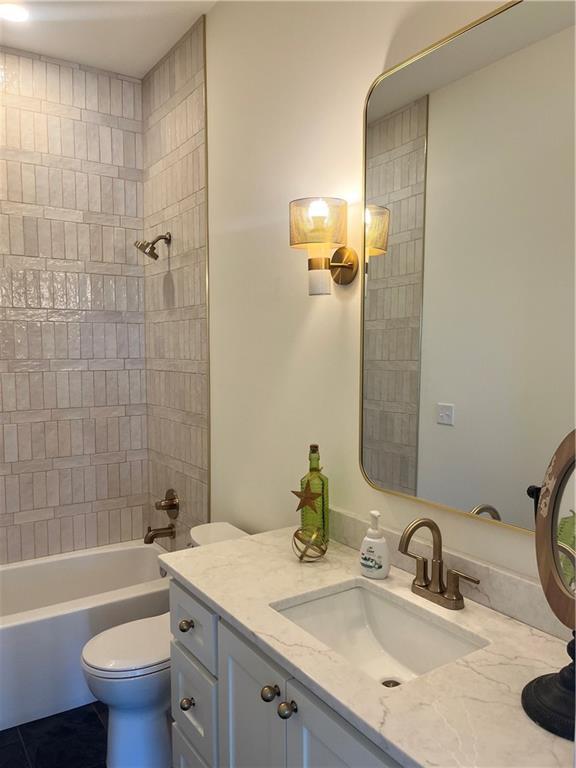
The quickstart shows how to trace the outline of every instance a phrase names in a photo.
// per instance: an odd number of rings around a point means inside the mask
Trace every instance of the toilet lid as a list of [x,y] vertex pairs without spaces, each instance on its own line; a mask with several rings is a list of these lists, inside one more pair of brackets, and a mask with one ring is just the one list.
[[92,638],[84,647],[82,655],[83,665],[94,670],[94,674],[106,677],[125,677],[148,674],[169,667],[170,661],[170,615],[166,613],[161,615],[130,622],[108,629]]
[[195,526],[190,529],[191,541],[194,546],[203,546],[211,544],[235,539],[244,538],[248,536],[246,532],[226,522],[212,522]]

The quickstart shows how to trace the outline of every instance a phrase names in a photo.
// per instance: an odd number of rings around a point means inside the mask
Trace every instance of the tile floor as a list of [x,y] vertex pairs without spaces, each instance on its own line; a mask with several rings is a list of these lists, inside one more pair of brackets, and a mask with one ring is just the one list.
[[92,704],[15,727],[0,732],[0,768],[105,768],[106,750],[106,707],[99,703]]

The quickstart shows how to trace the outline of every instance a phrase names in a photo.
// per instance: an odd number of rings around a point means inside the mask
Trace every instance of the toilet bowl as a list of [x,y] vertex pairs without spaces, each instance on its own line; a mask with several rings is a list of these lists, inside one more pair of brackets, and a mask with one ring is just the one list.
[[[111,628],[95,636],[83,648],[81,664],[88,686],[96,698],[108,706],[107,768],[171,768],[170,719],[170,615],[166,613],[161,615],[134,621]],[[244,532],[227,523],[215,523],[198,526],[190,531],[194,547],[246,536]]]

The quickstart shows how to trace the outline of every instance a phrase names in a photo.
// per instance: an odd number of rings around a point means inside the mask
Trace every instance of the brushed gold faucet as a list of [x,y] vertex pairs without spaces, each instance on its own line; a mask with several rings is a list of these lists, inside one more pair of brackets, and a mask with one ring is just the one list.
[[493,506],[489,504],[479,504],[469,511],[472,515],[479,516],[483,514],[488,514],[493,520],[501,521],[501,516],[497,509]]
[[[446,585],[443,576],[442,539],[441,532],[438,526],[433,520],[426,518],[421,518],[413,521],[408,525],[402,534],[398,548],[401,553],[413,558],[416,562],[416,574],[412,584],[412,591],[417,594],[437,604],[449,609],[455,610],[464,608],[464,600],[459,588],[460,577],[475,584],[480,584],[478,580],[454,569],[447,569]],[[428,576],[428,559],[422,556],[416,555],[408,551],[409,544],[414,534],[421,528],[428,528],[432,535],[433,544],[431,576]]]
[[144,537],[144,543],[149,544],[153,543],[157,538],[169,538],[174,539],[176,535],[175,525],[171,523],[166,527],[153,529],[148,525],[147,531]]

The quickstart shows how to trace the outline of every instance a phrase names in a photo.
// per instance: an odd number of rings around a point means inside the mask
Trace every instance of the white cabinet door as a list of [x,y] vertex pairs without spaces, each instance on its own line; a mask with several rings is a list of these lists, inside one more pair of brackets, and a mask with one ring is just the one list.
[[[286,752],[286,723],[277,715],[277,707],[286,694],[287,675],[220,622],[219,633],[219,688],[220,768],[284,768]],[[270,694],[271,701],[263,701],[261,693],[266,686],[265,694]],[[275,685],[278,692],[274,692]]]
[[377,748],[316,697],[295,681],[291,680],[287,685],[287,702],[294,702],[297,709],[287,720],[287,768],[400,768],[399,764]]

